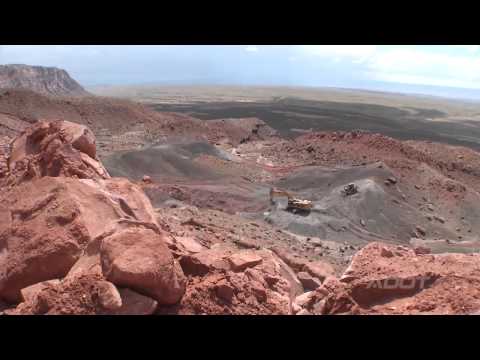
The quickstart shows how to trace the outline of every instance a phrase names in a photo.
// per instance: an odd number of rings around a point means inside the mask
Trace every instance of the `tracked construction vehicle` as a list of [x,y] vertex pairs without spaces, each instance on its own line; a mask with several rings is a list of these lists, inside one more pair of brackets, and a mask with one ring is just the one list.
[[353,183],[346,185],[342,191],[342,193],[344,196],[348,196],[353,195],[357,193],[358,193],[358,186]]
[[271,204],[275,203],[274,199],[277,197],[287,197],[287,205],[286,209],[287,211],[291,210],[295,212],[298,211],[310,211],[313,207],[312,201],[300,199],[296,198],[286,191],[278,189],[272,188],[270,190],[270,200]]

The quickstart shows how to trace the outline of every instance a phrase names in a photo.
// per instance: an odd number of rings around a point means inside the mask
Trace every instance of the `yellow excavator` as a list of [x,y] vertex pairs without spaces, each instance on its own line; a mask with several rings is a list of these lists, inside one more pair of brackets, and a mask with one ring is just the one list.
[[286,210],[291,210],[310,211],[313,207],[312,201],[299,199],[294,197],[286,191],[275,188],[270,188],[270,200],[271,204],[274,204],[274,197],[287,197],[288,201]]

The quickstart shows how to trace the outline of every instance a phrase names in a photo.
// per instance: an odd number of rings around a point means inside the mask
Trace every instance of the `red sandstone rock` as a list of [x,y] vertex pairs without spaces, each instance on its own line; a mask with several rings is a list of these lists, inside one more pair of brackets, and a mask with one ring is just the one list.
[[314,290],[319,287],[321,286],[321,282],[319,279],[312,277],[309,273],[305,272],[298,272],[297,276],[299,280],[302,284],[305,290],[308,291]]
[[200,251],[206,250],[206,248],[190,237],[177,237],[179,236],[175,237],[175,245],[176,245],[184,252],[192,254],[202,252]]
[[60,280],[54,279],[56,280],[50,280],[38,283],[27,287],[22,289],[21,291],[22,301],[33,301],[38,294],[39,293],[45,289],[49,287],[54,287],[60,284]]
[[286,249],[278,246],[275,246],[271,248],[273,252],[295,271],[302,271],[303,267],[307,264],[306,260],[302,258],[296,257],[292,254]]
[[107,281],[101,281],[97,283],[97,291],[100,305],[107,310],[119,310],[122,306],[122,299],[120,294],[116,287],[111,283]]
[[20,303],[11,313],[15,315],[41,315],[45,314],[52,315],[72,314],[79,315],[83,314],[87,315],[102,314],[106,313],[104,308],[100,303],[100,299],[98,293],[98,285],[104,282],[103,278],[96,276],[83,276],[75,279],[75,281],[61,282],[58,285],[46,287],[37,294],[33,299]]
[[73,266],[63,280],[68,281],[72,281],[76,278],[87,275],[100,277],[104,277],[103,276],[100,257],[100,245],[103,238],[97,238],[90,242],[79,259]]
[[[462,314],[471,313],[480,309],[480,276],[478,272],[479,254],[416,254],[414,250],[399,246],[390,246],[378,243],[371,243],[358,252],[353,258],[351,264],[339,281],[332,278],[327,279],[321,287],[315,291],[309,310],[317,314],[354,313],[413,314],[427,313],[438,314]],[[386,250],[394,256],[381,256]]]
[[232,300],[234,295],[234,289],[226,280],[222,280],[222,281],[216,284],[216,295],[230,304]]
[[154,313],[156,309],[158,304],[155,300],[137,293],[129,289],[119,289],[120,295],[121,295],[122,305],[120,308],[112,312],[111,314],[116,315],[150,315]]
[[[195,314],[291,314],[291,300],[296,294],[296,283],[292,283],[286,270],[287,265],[272,252],[268,250],[236,250],[223,247],[214,247],[214,249],[204,251],[195,255],[183,257],[181,262],[185,272],[193,275],[192,268],[195,276],[189,277],[186,293],[178,305],[174,307],[161,307],[160,313]],[[242,263],[244,270],[238,269],[234,272],[226,259],[231,258],[250,260]],[[245,264],[256,265],[244,269]],[[191,261],[198,260],[194,265]],[[256,261],[250,263],[251,258]]]
[[103,239],[100,250],[102,269],[104,277],[119,287],[127,287],[150,296],[162,304],[174,304],[180,300],[185,291],[185,280],[182,270],[166,245],[161,235],[149,229],[139,228],[128,228]]
[[19,304],[15,309],[9,310],[9,314],[14,315],[26,315],[37,314],[60,315],[64,314],[75,315],[93,315],[97,314],[102,315],[149,315],[154,313],[158,303],[155,300],[139,294],[129,289],[118,289],[112,284],[104,280],[99,276],[80,276],[66,282],[62,282],[53,287],[46,287],[36,294],[37,296]]
[[7,181],[11,184],[16,184],[36,178],[47,176],[58,177],[58,176],[73,177],[85,179],[105,179],[110,177],[102,165],[96,158],[96,149],[94,135],[87,127],[66,121],[48,122],[40,121],[28,128],[12,142],[10,156],[8,160],[9,177]]
[[243,272],[228,272],[224,274],[220,273],[216,270],[204,276],[191,277],[185,294],[180,303],[175,308],[161,308],[159,313],[193,314],[224,314],[249,315],[262,314],[290,314],[290,309],[288,291],[276,289],[266,289],[258,283],[251,281]]
[[228,259],[229,262],[233,271],[242,271],[250,267],[253,267],[257,265],[262,262],[262,258],[251,251],[245,250],[246,251],[241,251],[230,256]]
[[305,292],[305,293],[296,297],[294,302],[298,307],[303,308],[307,305],[312,297],[313,293],[313,291],[308,291],[310,292]]
[[327,277],[335,275],[335,271],[333,267],[329,264],[325,262],[321,261],[315,261],[313,262],[309,262],[304,265],[303,270],[304,271],[308,273],[312,276],[317,278],[321,281],[324,281]]
[[[139,187],[124,179],[110,179],[96,158],[95,140],[92,133],[86,127],[71,123],[61,121],[52,123],[40,122],[28,129],[14,141],[9,159],[10,175],[9,182],[12,186],[0,195],[0,243],[3,249],[0,259],[0,298],[12,303],[25,300],[13,311],[17,313],[48,314],[64,313],[81,314],[102,313],[116,311],[124,313],[130,310],[122,304],[121,294],[107,279],[152,295],[162,303],[167,304],[177,302],[184,293],[185,282],[181,268],[174,260],[163,239],[167,237],[158,227],[153,209],[148,199]],[[138,302],[143,312],[152,313],[157,305],[157,301],[127,292],[134,311]]]
[[221,269],[226,270],[230,269],[230,265],[227,259],[229,255],[230,257],[231,251],[222,249],[209,249],[196,254],[182,256],[180,259],[180,263],[185,274],[188,275],[201,276],[206,274],[210,271],[214,269]]
[[154,212],[146,196],[134,185],[124,179],[115,179],[100,181],[45,177],[18,185],[0,195],[0,242],[6,244],[6,249],[0,259],[0,297],[10,302],[19,301],[21,289],[42,281],[64,277],[78,260],[83,251],[92,240],[135,223],[144,223],[153,228],[157,227]]

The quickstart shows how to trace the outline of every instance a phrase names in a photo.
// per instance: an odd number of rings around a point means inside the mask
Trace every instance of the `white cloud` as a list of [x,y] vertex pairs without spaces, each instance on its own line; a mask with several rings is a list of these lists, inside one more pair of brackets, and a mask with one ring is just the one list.
[[407,84],[439,86],[454,87],[473,89],[480,89],[478,82],[452,78],[448,78],[444,77],[442,78],[431,76],[413,75],[393,73],[392,74],[378,73],[367,73],[372,79],[380,81],[399,83]]
[[455,45],[458,47],[466,50],[470,53],[476,53],[479,49],[480,51],[480,46],[478,45]]
[[342,59],[346,59],[356,63],[362,63],[375,54],[378,46],[372,45],[301,45],[297,47],[305,54],[310,55],[326,58],[330,58],[334,61],[337,62]]
[[258,52],[259,50],[260,49],[256,46],[247,46],[245,49],[245,51],[250,52]]
[[367,63],[367,72],[369,76],[376,80],[395,82],[430,85],[474,88],[480,88],[480,57],[473,55],[461,55],[450,52],[430,52],[420,48],[418,49],[393,49],[375,54]]
[[353,66],[349,71],[356,72],[351,76],[366,75],[370,80],[415,84],[472,88],[480,88],[480,45],[432,46],[398,46],[352,45],[303,45],[294,47],[300,59],[316,59],[334,64],[344,64],[341,66]]

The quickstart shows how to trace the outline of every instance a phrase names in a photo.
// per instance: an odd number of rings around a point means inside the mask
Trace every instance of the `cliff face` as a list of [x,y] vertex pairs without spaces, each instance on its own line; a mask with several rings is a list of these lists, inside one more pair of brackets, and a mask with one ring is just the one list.
[[0,65],[0,88],[27,89],[34,91],[41,94],[57,96],[81,96],[90,95],[81,86],[80,84],[70,77],[68,73],[64,70],[52,67],[20,65]]

